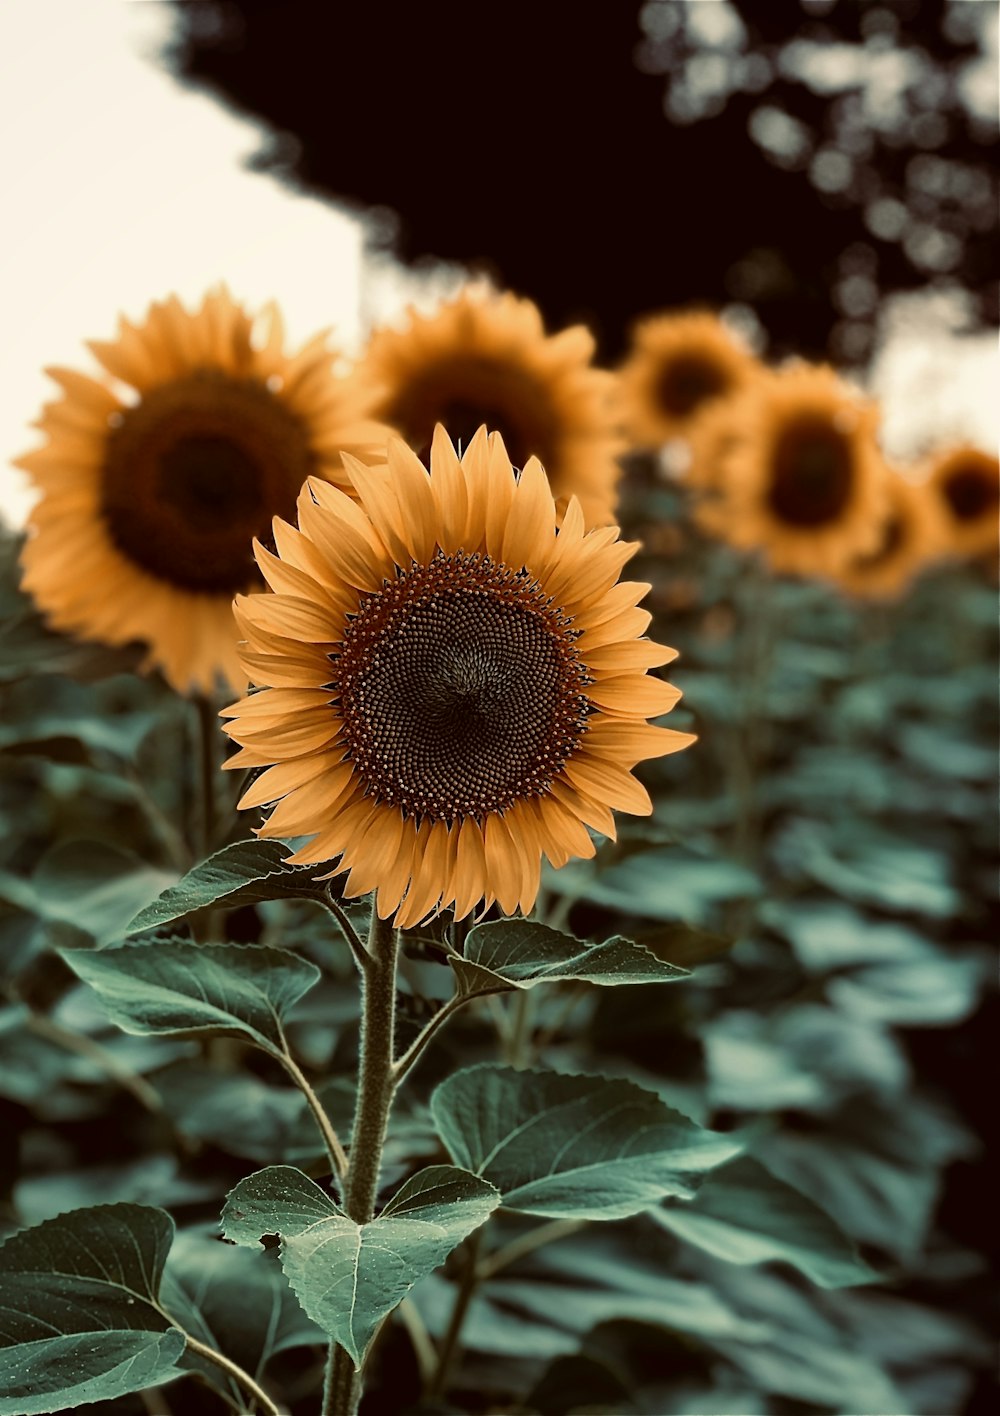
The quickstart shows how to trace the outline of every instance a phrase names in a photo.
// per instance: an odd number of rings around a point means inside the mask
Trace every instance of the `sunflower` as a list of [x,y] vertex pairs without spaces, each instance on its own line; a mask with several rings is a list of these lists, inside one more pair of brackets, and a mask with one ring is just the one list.
[[733,402],[728,436],[721,441],[715,473],[716,495],[703,499],[695,514],[703,528],[742,548],[761,548],[776,572],[835,575],[849,561],[877,548],[886,510],[885,469],[876,439],[877,408],[862,399],[829,367],[795,364],[765,375]]
[[210,691],[220,673],[235,690],[247,684],[239,668],[231,606],[234,593],[260,584],[252,552],[252,537],[265,534],[275,513],[291,514],[301,485],[308,476],[343,482],[341,450],[368,451],[384,442],[385,430],[367,419],[363,397],[331,371],[332,353],[321,333],[294,355],[283,353],[283,326],[274,304],[265,310],[266,337],[254,343],[255,320],[221,288],[207,294],[199,310],[190,314],[174,296],[151,305],[143,324],[121,320],[118,339],[89,345],[111,380],[60,368],[47,369],[63,396],[45,405],[37,425],[49,438],[44,446],[17,459],[41,489],[22,556],[23,583],[55,628],[115,646],[137,639],[147,646],[146,667],[158,666],[176,691]]
[[934,511],[926,484],[918,484],[897,471],[888,470],[886,480],[888,511],[881,524],[880,539],[872,550],[849,561],[838,574],[837,580],[841,587],[856,597],[867,599],[889,599],[900,595],[924,568],[933,561],[937,547]]
[[998,521],[1000,514],[1000,464],[997,457],[968,443],[939,453],[931,464],[930,486],[940,513],[942,549],[947,553],[971,557],[990,552],[997,553],[999,536]]
[[346,896],[377,890],[378,913],[408,927],[450,906],[461,919],[480,901],[529,912],[537,895],[542,854],[555,866],[595,852],[587,827],[614,837],[613,809],[648,815],[651,798],[630,771],[641,760],[678,751],[693,737],[646,723],[673,708],[680,692],[645,671],[677,656],[642,636],[652,617],[637,606],[648,585],[618,581],[622,567],[637,546],[620,542],[616,526],[587,531],[580,501],[571,496],[559,531],[554,499],[538,459],[529,458],[516,479],[500,435],[477,431],[461,460],[441,427],[434,431],[429,472],[400,438],[389,442],[387,470],[351,463],[360,504],[321,481],[310,480],[298,500],[298,529],[275,521],[276,556],[257,546],[260,568],[275,594],[239,598],[235,611],[246,637],[242,663],[260,689],[225,711],[227,732],[242,746],[226,767],[264,769],[240,801],[244,809],[275,802],[259,836],[313,838],[289,859],[301,865],[339,861],[332,874],[348,872]]
[[523,467],[532,454],[542,462],[561,510],[571,494],[578,498],[589,526],[613,521],[619,469],[617,455],[625,449],[617,426],[615,375],[593,367],[594,339],[581,324],[547,337],[539,310],[532,301],[474,285],[427,316],[411,311],[407,328],[376,330],[355,373],[360,383],[377,391],[376,415],[390,424],[425,461],[435,425],[442,422],[463,447],[482,423],[501,433],[514,466]]
[[631,352],[620,370],[623,414],[629,436],[636,446],[654,447],[676,437],[687,436],[707,411],[751,383],[761,367],[751,353],[733,336],[717,316],[707,311],[656,315],[637,324],[633,331]]

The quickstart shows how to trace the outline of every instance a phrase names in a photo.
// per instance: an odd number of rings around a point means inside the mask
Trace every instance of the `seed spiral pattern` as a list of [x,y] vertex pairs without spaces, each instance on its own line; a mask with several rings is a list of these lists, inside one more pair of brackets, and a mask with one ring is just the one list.
[[485,555],[459,552],[413,568],[362,599],[347,631],[336,664],[345,739],[367,795],[401,809],[404,815],[446,821],[504,811],[516,801],[544,794],[587,730],[589,703],[582,690],[590,681],[574,644],[579,634],[526,570],[515,571]]

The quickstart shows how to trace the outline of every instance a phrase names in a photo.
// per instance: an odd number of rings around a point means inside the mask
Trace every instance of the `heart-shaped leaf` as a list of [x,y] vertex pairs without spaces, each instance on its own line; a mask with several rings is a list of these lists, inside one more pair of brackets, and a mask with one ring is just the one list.
[[618,1219],[637,1213],[671,1195],[690,1196],[692,1192],[684,1176],[714,1168],[743,1150],[740,1139],[704,1130],[651,1093],[627,1081],[512,1068],[487,1064],[459,1071],[441,1083],[432,1096],[432,1112],[438,1132],[455,1162],[491,1182],[501,1192],[505,1208],[553,1218]]
[[871,1282],[877,1276],[858,1256],[853,1244],[828,1215],[798,1190],[774,1177],[757,1161],[744,1156],[707,1178],[690,1204],[659,1209],[654,1213],[658,1221],[673,1233],[724,1260],[746,1266],[780,1259],[799,1269],[821,1287],[834,1288]]
[[126,1031],[139,1034],[184,1034],[210,1032],[241,1036],[270,1051],[282,1051],[284,1043],[282,1027],[286,1013],[321,976],[318,967],[290,952],[270,947],[229,944],[199,944],[174,939],[150,944],[130,943],[98,952],[65,950],[62,956],[79,977],[95,989],[112,1020]]
[[278,1166],[262,1171],[239,1183],[228,1196],[222,1222],[226,1237],[238,1243],[256,1245],[264,1234],[278,1234],[282,1241],[282,1265],[306,1313],[347,1350],[359,1367],[379,1325],[418,1281],[437,1268],[454,1248],[489,1217],[501,1199],[492,1184],[451,1166],[431,1166],[408,1180],[372,1222],[360,1226],[343,1213],[323,1189],[293,1167]]
[[471,996],[528,988],[544,982],[582,981],[607,986],[626,984],[667,982],[686,977],[686,971],[664,962],[646,948],[619,936],[597,944],[588,944],[536,922],[522,919],[487,923],[473,928],[466,939],[464,957],[450,956],[449,960],[463,992]]
[[235,908],[242,905],[280,898],[316,897],[324,888],[315,882],[309,869],[285,866],[289,848],[279,842],[241,841],[228,846],[194,867],[179,881],[172,885],[130,920],[126,933],[134,934],[176,923],[195,911],[210,907]]
[[111,1399],[168,1381],[181,1375],[176,1365],[185,1347],[185,1336],[159,1306],[159,1286],[173,1235],[173,1222],[163,1210],[130,1204],[117,1204],[73,1211],[12,1236],[0,1248],[0,1416],[33,1416]]

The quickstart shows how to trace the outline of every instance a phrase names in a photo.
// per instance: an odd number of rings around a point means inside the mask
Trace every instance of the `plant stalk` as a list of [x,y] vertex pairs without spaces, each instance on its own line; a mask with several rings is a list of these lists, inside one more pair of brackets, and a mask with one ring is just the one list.
[[[393,926],[379,919],[374,903],[367,947],[368,961],[362,974],[362,1009],[358,1095],[344,1189],[344,1210],[356,1224],[364,1225],[373,1219],[386,1129],[396,1085],[394,1073],[394,1037],[398,941]],[[323,1401],[323,1416],[355,1416],[362,1391],[362,1378],[346,1349],[331,1343]]]

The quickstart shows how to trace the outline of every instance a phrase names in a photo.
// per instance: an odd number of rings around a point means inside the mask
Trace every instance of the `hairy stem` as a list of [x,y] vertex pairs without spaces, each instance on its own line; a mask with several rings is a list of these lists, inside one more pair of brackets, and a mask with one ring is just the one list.
[[339,902],[331,895],[328,888],[319,898],[324,907],[335,917],[350,948],[355,961],[359,968],[365,970],[369,961],[369,954],[363,942],[356,931],[347,913]]
[[[349,1217],[360,1226],[373,1219],[386,1129],[396,1085],[394,1070],[394,1036],[398,942],[393,926],[379,919],[374,904],[367,947],[367,961],[362,974],[362,1010],[358,1093],[344,1193],[344,1207]],[[362,1389],[362,1379],[347,1351],[337,1344],[331,1344],[323,1402],[323,1416],[355,1416]]]

